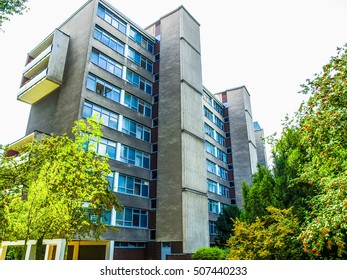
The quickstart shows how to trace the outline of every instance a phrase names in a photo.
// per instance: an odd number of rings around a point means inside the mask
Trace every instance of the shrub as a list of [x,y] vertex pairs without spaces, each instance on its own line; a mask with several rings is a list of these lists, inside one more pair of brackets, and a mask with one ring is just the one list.
[[226,254],[225,251],[217,247],[210,247],[208,248],[201,248],[196,251],[193,255],[192,258],[195,260],[223,260],[226,258]]

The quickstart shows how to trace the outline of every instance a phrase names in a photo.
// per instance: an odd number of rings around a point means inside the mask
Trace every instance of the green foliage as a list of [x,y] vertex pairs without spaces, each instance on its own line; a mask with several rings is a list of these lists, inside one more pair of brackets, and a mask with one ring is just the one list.
[[26,246],[9,246],[7,250],[6,257],[7,260],[24,260],[26,251]]
[[[74,141],[66,135],[56,136],[45,136],[41,139],[19,148],[20,153],[18,157],[8,157],[6,148],[1,159],[0,166],[0,194],[3,198],[1,205],[0,219],[2,219],[6,227],[1,226],[1,240],[41,240],[45,238],[63,238],[68,241],[74,238],[80,238],[91,237],[97,239],[109,228],[101,220],[107,211],[111,211],[113,207],[120,210],[120,205],[113,191],[109,191],[109,184],[105,176],[111,173],[107,158],[97,155],[91,147],[84,149],[86,143],[99,141],[101,135],[100,124],[91,119],[86,122],[82,120],[78,121],[73,129]],[[92,214],[97,219],[91,219]]]
[[[337,55],[331,58],[328,64],[324,65],[321,73],[315,75],[314,79],[306,81],[302,88],[302,93],[309,94],[309,100],[302,104],[292,120],[287,119],[280,140],[273,140],[273,158],[274,166],[272,172],[260,169],[255,176],[251,186],[244,186],[245,209],[241,216],[244,222],[238,221],[235,225],[234,234],[229,241],[231,248],[230,257],[263,259],[274,258],[274,252],[263,247],[267,240],[264,232],[265,228],[273,240],[280,238],[282,233],[271,234],[273,228],[266,227],[264,223],[270,216],[264,212],[265,207],[271,205],[281,209],[291,208],[299,222],[300,230],[298,234],[296,223],[292,224],[294,232],[287,231],[287,235],[295,239],[297,235],[301,243],[300,250],[306,253],[306,257],[312,259],[347,259],[347,192],[345,188],[347,183],[347,60],[347,46],[338,49]],[[288,258],[294,258],[300,254],[287,255]],[[280,253],[282,247],[277,249]]]
[[274,178],[270,170],[262,166],[258,166],[258,172],[254,174],[252,181],[252,185],[248,185],[244,183],[242,187],[244,204],[242,214],[242,220],[249,221],[255,221],[256,217],[261,217],[268,214],[266,208],[269,206],[273,206],[280,207],[281,202],[277,198],[278,195]]
[[27,9],[26,2],[29,0],[1,0],[0,3],[0,30],[3,23],[3,22],[7,21],[11,18],[9,17],[16,14],[21,14]]
[[300,231],[298,218],[292,213],[292,208],[288,209],[280,210],[273,207],[268,207],[267,209],[269,213],[261,218],[257,217],[253,223],[244,222],[238,219],[235,221],[234,234],[230,238],[227,245],[230,246],[230,251],[228,259],[235,260],[275,260],[298,259],[304,258],[300,247],[300,243],[297,238]]
[[196,251],[193,255],[192,258],[195,260],[225,260],[226,256],[225,251],[217,247],[211,247],[207,248],[201,248]]
[[216,223],[217,228],[218,232],[218,236],[216,238],[216,244],[221,247],[224,247],[231,234],[233,234],[233,229],[234,225],[233,221],[240,216],[241,212],[239,208],[236,206],[228,206],[230,207],[225,207],[222,212],[218,217]]
[[347,257],[346,247],[347,237],[346,233],[347,225],[347,194],[345,188],[347,181],[347,131],[346,127],[347,113],[347,46],[340,47],[336,56],[331,57],[329,63],[324,66],[321,73],[315,75],[314,79],[308,81],[303,87],[302,93],[311,94],[307,104],[303,104],[298,113],[300,128],[300,143],[307,152],[307,162],[303,167],[299,180],[311,184],[315,191],[315,195],[310,201],[311,209],[307,213],[303,231],[301,237],[305,249],[311,258],[333,259]]

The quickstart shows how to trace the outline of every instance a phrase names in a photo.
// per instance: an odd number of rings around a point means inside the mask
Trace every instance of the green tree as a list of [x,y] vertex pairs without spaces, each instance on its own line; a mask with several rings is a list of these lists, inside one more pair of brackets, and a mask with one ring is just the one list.
[[[65,134],[60,136],[46,136],[22,147],[18,157],[9,157],[6,150],[1,159],[0,184],[4,198],[3,218],[7,226],[1,236],[2,240],[36,240],[39,248],[44,238],[63,238],[68,242],[73,238],[82,238],[89,237],[97,239],[109,228],[104,221],[106,220],[106,214],[114,208],[120,209],[120,205],[114,193],[109,187],[107,176],[111,173],[107,158],[100,156],[93,151],[101,136],[100,125],[91,119],[86,122],[82,120],[77,122],[73,129],[74,139],[72,139]],[[43,257],[37,251],[37,258]]]
[[304,182],[300,177],[302,167],[306,161],[306,151],[300,144],[300,128],[287,118],[284,124],[285,126],[282,132],[281,138],[276,140],[274,136],[267,138],[272,146],[272,152],[273,166],[271,170],[263,166],[258,166],[258,171],[254,174],[251,185],[243,184],[243,195],[244,205],[241,216],[241,220],[250,222],[255,221],[256,217],[261,217],[268,214],[267,207],[272,206],[281,209],[293,208],[293,213],[295,213],[300,221],[304,220],[305,212],[308,208],[307,199],[311,197],[314,193],[310,183]]
[[239,217],[241,213],[240,209],[236,206],[232,205],[232,206],[225,207],[222,212],[218,217],[216,223],[218,234],[216,238],[216,244],[220,247],[225,247],[228,239],[229,239],[231,234],[233,234],[234,220]]
[[26,4],[28,0],[4,0],[0,1],[0,30],[1,28],[3,23],[6,21],[10,20],[10,16],[12,16],[16,14],[21,14],[26,10],[28,9],[26,5]]
[[337,55],[333,56],[327,64],[323,66],[322,72],[318,74],[311,80],[307,80],[302,92],[310,95],[307,103],[303,104],[298,112],[298,122],[300,126],[300,143],[307,152],[307,162],[303,167],[300,179],[305,182],[311,184],[315,191],[315,195],[310,201],[311,211],[308,211],[301,238],[306,251],[312,257],[327,259],[346,258],[347,234],[347,192],[345,188],[347,181],[347,131],[346,127],[347,113],[347,50],[346,45],[338,49]]
[[300,242],[297,237],[300,232],[300,228],[298,219],[292,212],[292,208],[280,210],[273,207],[268,207],[267,209],[269,213],[261,218],[257,217],[255,221],[251,223],[245,222],[238,219],[235,222],[234,233],[228,241],[228,246],[230,247],[230,251],[228,259],[239,260],[276,260],[299,259],[303,259],[303,253],[300,247]]

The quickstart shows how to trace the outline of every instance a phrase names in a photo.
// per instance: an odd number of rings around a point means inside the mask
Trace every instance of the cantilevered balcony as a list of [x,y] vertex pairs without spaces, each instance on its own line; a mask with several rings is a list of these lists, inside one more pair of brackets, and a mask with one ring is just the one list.
[[28,54],[27,62],[23,72],[22,80],[18,94],[17,99],[27,103],[32,104],[43,98],[56,89],[62,84],[65,65],[69,41],[69,36],[58,30],[56,30]]

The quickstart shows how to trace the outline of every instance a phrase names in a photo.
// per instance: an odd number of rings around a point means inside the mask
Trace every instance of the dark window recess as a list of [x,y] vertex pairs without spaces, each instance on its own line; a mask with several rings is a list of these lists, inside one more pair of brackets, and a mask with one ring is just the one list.
[[150,236],[149,237],[150,240],[155,240],[156,238],[156,230],[150,230],[149,233]]
[[151,202],[151,209],[156,209],[157,207],[157,199],[152,199]]

